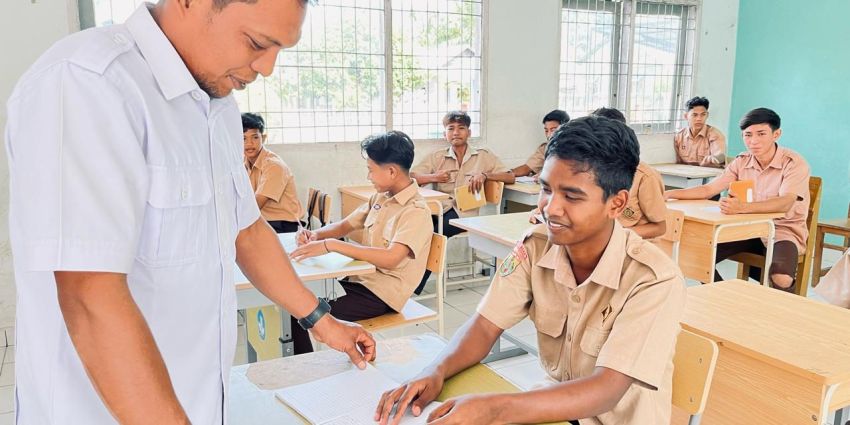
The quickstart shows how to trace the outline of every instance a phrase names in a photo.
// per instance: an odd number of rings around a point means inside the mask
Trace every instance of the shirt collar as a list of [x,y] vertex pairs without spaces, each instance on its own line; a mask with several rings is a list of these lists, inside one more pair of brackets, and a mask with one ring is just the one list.
[[258,155],[256,160],[254,161],[253,165],[250,165],[247,159],[243,153],[243,163],[245,167],[249,172],[253,168],[260,168],[261,161],[265,159],[268,154],[268,149],[262,146],[262,149]]
[[[626,254],[626,232],[618,222],[614,221],[612,234],[606,247],[596,267],[587,280],[615,290],[619,288],[622,267]],[[563,246],[553,244],[538,262],[537,266],[554,270],[556,282],[575,288],[578,284],[575,280],[569,259]]]
[[685,130],[687,137],[690,138],[695,139],[701,137],[708,137],[709,125],[705,124],[701,130],[696,134],[696,136],[691,137],[691,132],[689,127],[686,127]]
[[411,178],[411,184],[401,191],[395,194],[392,198],[401,205],[406,205],[417,193],[418,195],[419,186],[415,180]]
[[171,100],[183,94],[200,88],[173,46],[152,17],[148,3],[143,2],[127,20],[125,25],[134,38],[136,44],[149,67],[166,100]]
[[[786,151],[784,147],[780,146],[776,142],[776,151],[770,163],[764,168],[771,168],[782,169],[783,160],[786,154]],[[755,155],[750,154],[747,162],[746,160],[745,167],[747,168],[751,168],[759,170],[762,170],[761,166],[758,161]]]
[[[467,144],[467,148],[466,157],[468,158],[474,155],[478,155],[478,149],[474,147],[470,144]],[[458,159],[455,154],[454,151],[451,146],[449,146],[445,155],[447,157],[453,158],[457,161]]]

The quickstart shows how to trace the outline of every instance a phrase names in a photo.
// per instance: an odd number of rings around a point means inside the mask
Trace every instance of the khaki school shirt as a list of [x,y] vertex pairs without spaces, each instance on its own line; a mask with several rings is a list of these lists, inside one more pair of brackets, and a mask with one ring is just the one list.
[[509,329],[528,315],[537,329],[539,356],[543,368],[550,377],[558,381],[569,381],[591,375],[596,367],[606,367],[634,378],[634,382],[617,405],[610,411],[591,418],[580,418],[580,424],[669,424],[671,411],[672,358],[686,297],[684,280],[679,269],[664,252],[615,222],[612,236],[596,268],[585,282],[576,282],[565,248],[548,242],[545,227],[541,225],[534,228],[505,260],[478,308],[479,313],[502,329]]
[[[692,138],[689,127],[682,128],[674,137],[674,146],[678,163],[700,166],[703,159],[707,156],[714,156],[725,160],[726,152],[726,142],[725,137],[720,131],[713,127],[706,124],[696,136]],[[708,163],[703,165],[718,168],[723,168],[725,161],[723,161],[719,164]]]
[[544,142],[538,146],[534,153],[529,157],[525,164],[528,167],[532,170],[534,174],[539,174],[542,170],[545,160],[545,153],[547,142]]
[[262,216],[268,221],[282,221],[297,222],[301,215],[301,205],[297,195],[294,177],[286,163],[275,153],[263,148],[253,165],[249,165],[246,159],[244,165],[249,175],[250,182],[255,194],[269,198],[261,210]]
[[440,149],[428,155],[410,171],[414,174],[431,174],[443,171],[450,171],[450,180],[445,183],[434,183],[435,190],[451,195],[449,199],[443,200],[443,213],[451,208],[456,208],[459,217],[478,216],[478,209],[462,212],[458,210],[454,200],[454,191],[458,187],[468,184],[471,176],[482,173],[496,173],[510,171],[498,157],[485,148],[475,148],[469,144],[463,163],[459,165],[452,147]]
[[424,199],[418,192],[419,186],[412,179],[412,184],[394,196],[389,196],[388,192],[376,193],[368,201],[344,219],[356,230],[364,229],[363,245],[371,247],[387,248],[391,243],[399,243],[408,247],[412,255],[404,258],[397,268],[389,269],[376,267],[376,272],[349,278],[350,281],[359,282],[397,312],[401,310],[423,277],[429,252],[433,230],[430,211]]
[[664,188],[662,177],[657,171],[647,164],[641,161],[637,168],[629,194],[629,200],[627,205],[618,220],[623,227],[629,228],[634,226],[665,221],[667,209],[663,196]]

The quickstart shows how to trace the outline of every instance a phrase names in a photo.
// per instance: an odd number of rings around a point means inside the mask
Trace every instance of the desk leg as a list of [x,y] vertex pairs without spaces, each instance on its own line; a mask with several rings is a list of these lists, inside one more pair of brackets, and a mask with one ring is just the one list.
[[[762,285],[770,287],[770,266],[772,262],[773,253],[775,241],[775,226],[772,220],[770,222],[766,248],[765,263],[763,270],[762,281]],[[804,298],[807,295],[803,294]]]
[[821,277],[822,261],[825,235],[820,226],[818,226],[816,236],[816,244],[814,248],[813,259],[812,276],[811,285],[813,288],[817,286]]
[[288,311],[281,309],[281,336],[279,340],[281,344],[281,352],[283,357],[294,355],[294,343],[292,335],[292,329],[291,316]]

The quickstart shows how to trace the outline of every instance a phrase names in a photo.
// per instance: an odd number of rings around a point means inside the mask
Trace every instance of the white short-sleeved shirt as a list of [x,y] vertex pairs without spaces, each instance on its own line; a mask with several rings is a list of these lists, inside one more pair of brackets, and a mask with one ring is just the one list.
[[155,338],[180,402],[193,424],[220,424],[226,417],[226,387],[236,343],[236,300],[232,277],[237,233],[260,216],[242,162],[242,135],[239,111],[232,97],[211,100],[200,88],[147,9],[143,5],[122,25],[87,30],[64,38],[43,54],[18,82],[8,102],[8,120],[5,136],[11,179],[10,225],[17,291],[17,323],[16,399],[18,424],[103,424],[115,422],[97,395],[70,340],[57,301],[54,271],[107,271],[127,274],[129,287]]

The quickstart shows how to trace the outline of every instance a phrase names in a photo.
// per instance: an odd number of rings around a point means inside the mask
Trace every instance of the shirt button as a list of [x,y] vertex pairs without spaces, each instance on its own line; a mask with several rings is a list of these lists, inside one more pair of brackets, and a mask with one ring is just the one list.
[[635,255],[640,254],[641,250],[640,248],[633,248],[631,251],[632,254]]
[[572,296],[572,301],[579,303],[581,300],[580,296],[576,294],[575,294],[573,295]]
[[202,96],[199,91],[196,90],[191,92],[191,95],[193,99],[198,100],[198,101],[202,99]]
[[181,199],[186,200],[188,197],[188,189],[183,189],[181,192],[180,197],[181,195]]
[[115,34],[114,34],[112,38],[115,43],[119,45],[122,45],[127,43],[127,39],[123,34],[117,33]]
[[571,333],[568,333],[567,336],[567,341],[570,342],[571,342]]

